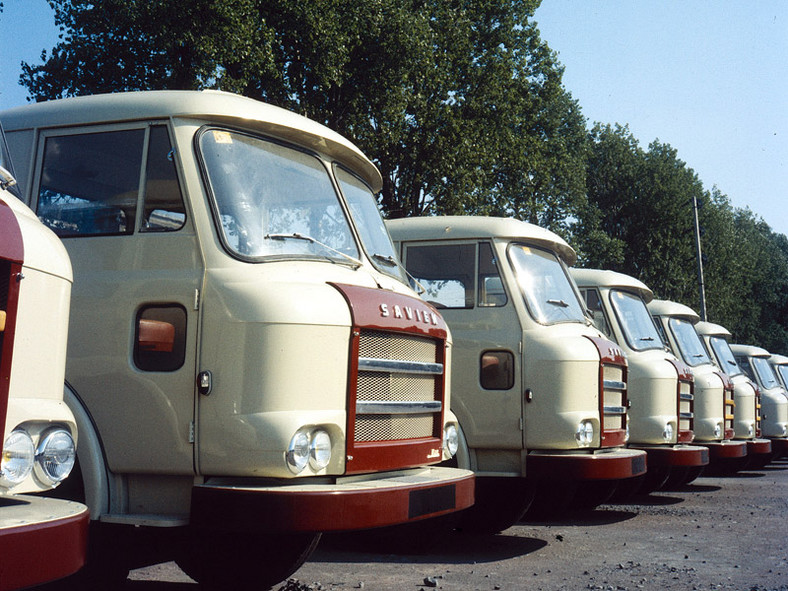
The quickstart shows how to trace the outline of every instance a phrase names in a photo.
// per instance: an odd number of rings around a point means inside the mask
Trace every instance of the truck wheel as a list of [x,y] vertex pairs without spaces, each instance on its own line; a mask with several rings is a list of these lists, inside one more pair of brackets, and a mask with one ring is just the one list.
[[313,552],[320,538],[320,534],[287,534],[199,531],[189,530],[176,557],[177,564],[188,576],[209,589],[222,590],[267,590],[273,585],[285,579],[299,568]]
[[579,483],[571,507],[572,511],[591,511],[612,498],[618,486],[618,480],[599,480]]
[[467,533],[482,534],[493,534],[498,533],[518,523],[530,506],[534,496],[533,490],[529,487],[524,479],[519,478],[477,477],[475,488],[475,501],[474,505],[460,513],[458,529]]

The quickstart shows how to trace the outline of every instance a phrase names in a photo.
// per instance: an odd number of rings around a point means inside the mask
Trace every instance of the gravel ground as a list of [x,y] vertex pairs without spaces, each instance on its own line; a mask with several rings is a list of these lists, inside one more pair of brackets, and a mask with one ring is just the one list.
[[[423,555],[374,552],[366,542],[362,545],[346,539],[325,537],[314,556],[287,582],[273,588],[281,591],[410,590],[527,590],[537,591],[602,590],[609,591],[666,589],[681,590],[788,591],[788,461],[781,461],[755,472],[744,472],[728,477],[702,477],[683,489],[635,497],[625,504],[610,504],[556,523],[521,523],[496,536],[474,536],[452,533],[438,541],[435,552]],[[195,591],[196,585],[171,562],[133,571],[126,586],[128,591]]]

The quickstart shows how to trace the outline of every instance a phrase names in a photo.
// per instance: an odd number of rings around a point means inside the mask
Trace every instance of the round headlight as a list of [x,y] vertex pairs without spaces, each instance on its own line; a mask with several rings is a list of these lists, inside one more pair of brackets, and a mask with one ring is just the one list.
[[588,420],[584,420],[578,426],[575,436],[578,443],[581,447],[586,447],[592,445],[594,438],[594,427],[592,422]]
[[42,437],[35,455],[35,473],[38,479],[43,483],[51,486],[55,486],[68,476],[74,466],[76,455],[75,443],[69,432],[62,429],[58,429],[49,432]]
[[444,441],[443,443],[445,451],[449,457],[454,457],[457,452],[459,445],[459,437],[457,427],[453,424],[448,424],[444,430]]
[[322,470],[329,464],[331,457],[331,440],[329,434],[322,429],[318,429],[312,434],[309,449],[309,463],[311,468],[316,471]]
[[672,423],[668,422],[665,425],[662,435],[664,440],[669,443],[673,441],[674,432],[674,428]]
[[286,453],[286,462],[290,470],[296,474],[300,473],[306,466],[309,460],[310,452],[310,442],[306,432],[300,431],[295,434],[291,440]]
[[722,426],[719,422],[715,425],[714,432],[714,436],[717,440],[722,438]]
[[0,464],[0,484],[8,488],[19,484],[29,476],[33,468],[35,451],[32,439],[27,433],[21,430],[13,430],[4,442]]

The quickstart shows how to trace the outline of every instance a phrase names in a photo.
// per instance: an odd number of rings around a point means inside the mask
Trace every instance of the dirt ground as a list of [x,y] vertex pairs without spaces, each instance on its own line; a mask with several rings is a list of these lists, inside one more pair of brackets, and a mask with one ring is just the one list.
[[[610,504],[556,523],[521,523],[496,536],[472,536],[452,532],[438,542],[434,552],[423,555],[360,551],[358,545],[343,539],[324,537],[316,553],[288,582],[273,587],[282,591],[409,590],[522,590],[542,591],[575,590],[695,590],[788,591],[788,461],[780,461],[760,470],[726,477],[702,477],[680,490],[635,497],[624,504]],[[196,585],[171,562],[131,572],[126,591],[195,591]]]

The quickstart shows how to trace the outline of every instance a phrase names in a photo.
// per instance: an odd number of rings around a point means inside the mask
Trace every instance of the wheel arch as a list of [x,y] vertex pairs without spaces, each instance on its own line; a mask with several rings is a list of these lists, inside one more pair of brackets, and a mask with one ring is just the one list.
[[97,520],[104,514],[109,513],[110,483],[102,443],[98,430],[87,408],[73,387],[66,382],[64,386],[64,400],[74,416],[77,427],[77,460],[79,467],[75,472],[75,477],[78,473],[83,481],[85,499],[75,499],[83,502],[89,507],[91,520]]

